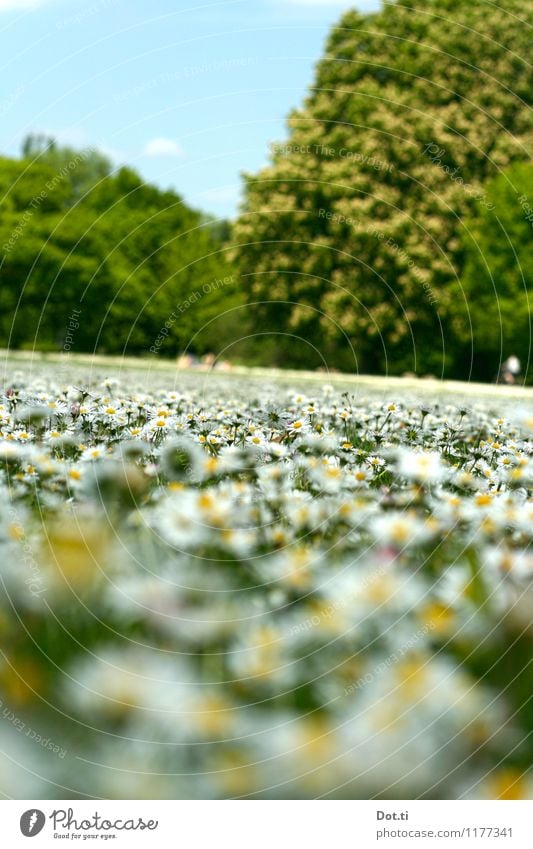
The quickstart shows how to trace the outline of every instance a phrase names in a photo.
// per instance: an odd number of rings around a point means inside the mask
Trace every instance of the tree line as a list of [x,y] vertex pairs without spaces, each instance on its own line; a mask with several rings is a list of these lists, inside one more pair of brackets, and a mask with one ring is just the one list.
[[[2,308],[0,315],[0,344],[4,347],[55,351],[63,348],[68,330],[70,350],[139,354],[148,353],[165,322],[170,324],[161,355],[171,356],[188,348],[199,354],[216,346],[232,328],[216,324],[216,318],[238,294],[228,258],[228,227],[187,206],[177,193],[146,184],[132,168],[113,169],[111,162],[99,152],[58,146],[51,138],[31,137],[25,140],[21,159],[0,158],[0,285]],[[203,292],[193,310],[182,309],[193,290]],[[69,320],[74,313],[78,327],[69,329]],[[180,320],[170,323],[168,318],[177,311]]]

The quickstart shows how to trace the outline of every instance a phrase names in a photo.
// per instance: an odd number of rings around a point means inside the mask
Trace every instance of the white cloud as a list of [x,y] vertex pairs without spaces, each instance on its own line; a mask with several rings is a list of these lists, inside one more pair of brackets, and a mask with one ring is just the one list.
[[7,11],[19,11],[25,9],[32,9],[43,5],[49,0],[0,0],[0,12]]
[[184,152],[180,145],[172,139],[162,138],[155,138],[147,142],[143,151],[143,155],[150,157],[182,157]]

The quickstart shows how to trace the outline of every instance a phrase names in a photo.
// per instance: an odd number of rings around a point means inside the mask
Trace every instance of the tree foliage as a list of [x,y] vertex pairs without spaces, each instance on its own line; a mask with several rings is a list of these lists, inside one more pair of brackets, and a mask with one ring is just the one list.
[[[415,5],[388,3],[379,14],[346,13],[332,32],[305,103],[290,116],[288,141],[272,146],[271,163],[256,175],[246,175],[246,199],[236,228],[241,269],[249,281],[248,291],[256,326],[280,334],[273,356],[277,361],[299,365],[329,365],[343,368],[398,373],[407,370],[466,376],[471,364],[463,361],[465,330],[473,303],[462,296],[456,285],[462,269],[464,221],[488,205],[484,185],[510,163],[526,159],[532,136],[531,99],[531,67],[527,62],[533,9],[519,1],[461,3],[456,0],[420,0]],[[474,302],[478,295],[474,286],[467,294]]]
[[[178,194],[145,184],[134,170],[124,167],[115,172],[106,158],[93,150],[79,151],[59,147],[43,137],[26,139],[21,160],[0,158],[0,287],[2,306],[0,317],[0,346],[61,350],[74,309],[78,325],[72,347],[77,351],[147,353],[172,314],[176,316],[155,351],[170,356],[187,348],[197,355],[220,346],[229,328],[216,316],[239,299],[236,280],[227,282],[232,275],[220,225],[187,206]],[[189,303],[192,293],[200,293],[193,303]]]
[[462,258],[463,272],[456,286],[456,304],[465,299],[469,306],[469,322],[461,334],[463,361],[469,361],[472,356],[472,377],[485,380],[493,378],[500,362],[512,353],[520,358],[524,373],[527,373],[531,354],[531,308],[533,300],[533,166],[529,164],[515,164],[485,186],[489,205],[480,208],[464,226],[462,238],[463,254]]

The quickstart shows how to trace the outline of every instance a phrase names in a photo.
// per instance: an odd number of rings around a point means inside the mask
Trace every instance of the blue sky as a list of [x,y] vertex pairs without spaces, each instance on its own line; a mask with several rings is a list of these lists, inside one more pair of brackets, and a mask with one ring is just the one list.
[[128,163],[137,168],[146,179],[179,191],[190,204],[221,216],[233,216],[239,201],[242,171],[253,171],[266,162],[269,142],[285,138],[285,118],[290,109],[299,104],[313,77],[313,66],[320,57],[328,31],[346,8],[375,9],[378,0],[362,0],[356,3],[339,0],[194,0],[0,0],[0,100],[1,152],[12,155],[19,152],[22,138],[29,132],[48,132],[66,144],[100,147],[116,164]]

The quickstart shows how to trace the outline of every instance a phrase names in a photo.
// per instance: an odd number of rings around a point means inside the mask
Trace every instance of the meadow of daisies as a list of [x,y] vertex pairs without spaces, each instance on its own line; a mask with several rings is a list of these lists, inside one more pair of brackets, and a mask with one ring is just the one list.
[[0,396],[0,793],[20,798],[531,798],[533,781],[527,773],[533,752],[532,621],[533,443],[527,405],[433,397],[363,395],[319,383],[300,386],[217,378],[205,390],[201,379],[60,377],[10,373]]

